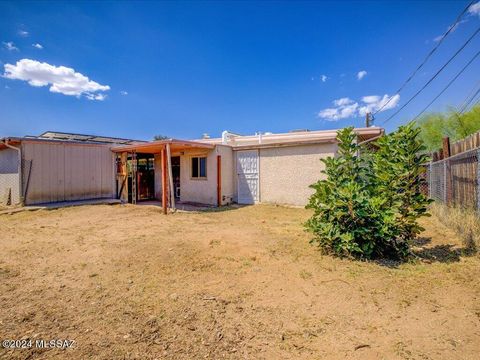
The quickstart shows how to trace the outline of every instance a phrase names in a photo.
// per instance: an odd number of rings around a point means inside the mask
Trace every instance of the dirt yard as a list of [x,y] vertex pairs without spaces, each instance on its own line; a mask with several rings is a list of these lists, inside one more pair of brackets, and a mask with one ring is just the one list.
[[480,349],[480,257],[466,254],[456,236],[433,217],[422,222],[427,229],[415,248],[420,260],[402,265],[359,262],[322,256],[308,243],[310,235],[303,231],[302,224],[310,214],[307,210],[267,206],[257,206],[199,213],[180,213],[164,216],[154,207],[117,206],[91,206],[0,215],[0,339],[73,339],[76,345],[69,349],[0,349],[0,357],[18,359],[359,359],[477,359]]

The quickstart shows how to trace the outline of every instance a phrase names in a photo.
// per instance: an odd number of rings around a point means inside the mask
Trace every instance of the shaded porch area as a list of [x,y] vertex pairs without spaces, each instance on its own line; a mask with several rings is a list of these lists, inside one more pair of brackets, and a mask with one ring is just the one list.
[[[210,154],[216,145],[198,142],[174,139],[168,139],[145,143],[138,143],[114,147],[112,150],[116,155],[117,198],[124,202],[135,204],[141,204],[161,206],[165,215],[171,209],[191,208],[192,204],[181,201],[182,185],[184,189],[186,181],[182,184],[181,179],[188,180],[195,175],[199,181],[205,180],[199,176],[204,172],[206,181],[206,162],[201,169],[202,160],[206,154]],[[191,158],[192,164],[197,164],[196,173],[191,175],[190,165],[186,162],[181,165],[180,159],[187,155]],[[217,193],[220,189],[221,180],[217,179]],[[212,206],[212,204],[205,205],[201,206]],[[220,205],[220,201],[215,204]]]

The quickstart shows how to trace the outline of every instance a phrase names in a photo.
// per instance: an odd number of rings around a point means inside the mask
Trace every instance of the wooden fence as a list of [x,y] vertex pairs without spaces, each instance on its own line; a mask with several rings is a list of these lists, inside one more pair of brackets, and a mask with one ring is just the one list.
[[443,148],[431,153],[431,157],[433,162],[443,159],[447,157],[452,156],[471,150],[475,149],[480,148],[480,131],[470,135],[463,139],[453,143],[450,142],[448,137],[443,139]]
[[451,144],[448,138],[444,138],[442,149],[432,153],[432,161],[427,167],[428,193],[432,199],[454,206],[469,208],[480,209],[480,131],[464,139]]

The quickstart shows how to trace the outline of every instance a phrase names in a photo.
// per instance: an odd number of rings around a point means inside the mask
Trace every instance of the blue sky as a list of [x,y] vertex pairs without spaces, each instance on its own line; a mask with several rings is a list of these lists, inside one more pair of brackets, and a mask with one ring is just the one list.
[[[190,139],[200,137],[204,132],[216,137],[225,129],[246,134],[262,131],[283,132],[293,129],[329,129],[364,125],[363,109],[366,105],[377,106],[385,95],[391,96],[436,43],[434,39],[443,33],[469,2],[465,1],[349,2],[118,2],[81,3],[69,2],[25,3],[13,1],[0,3],[0,126],[0,136],[18,136],[51,130],[148,139],[157,134]],[[389,104],[401,106],[466,40],[480,25],[480,14],[468,14],[458,28],[448,36],[437,52],[401,94]],[[385,126],[389,132],[417,114],[480,48],[479,34],[427,90]],[[459,106],[480,79],[480,60],[476,60],[449,90],[432,106],[431,110],[442,110],[449,106]],[[390,109],[376,115],[379,124],[396,110]],[[359,79],[361,70],[367,74]]]

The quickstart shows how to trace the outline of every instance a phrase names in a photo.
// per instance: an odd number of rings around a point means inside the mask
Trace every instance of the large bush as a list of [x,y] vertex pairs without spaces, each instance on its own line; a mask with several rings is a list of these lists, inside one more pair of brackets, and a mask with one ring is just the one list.
[[310,186],[316,190],[306,207],[314,210],[314,215],[307,221],[306,226],[314,235],[313,242],[326,252],[342,256],[350,256],[360,258],[387,257],[405,258],[408,254],[411,240],[422,230],[417,221],[420,216],[426,216],[429,200],[419,191],[424,179],[420,176],[422,165],[428,159],[423,155],[419,155],[424,149],[419,138],[419,131],[412,125],[400,127],[396,132],[377,140],[375,149],[357,144],[353,128],[346,128],[338,132],[339,151],[337,157],[324,159],[326,178]]

